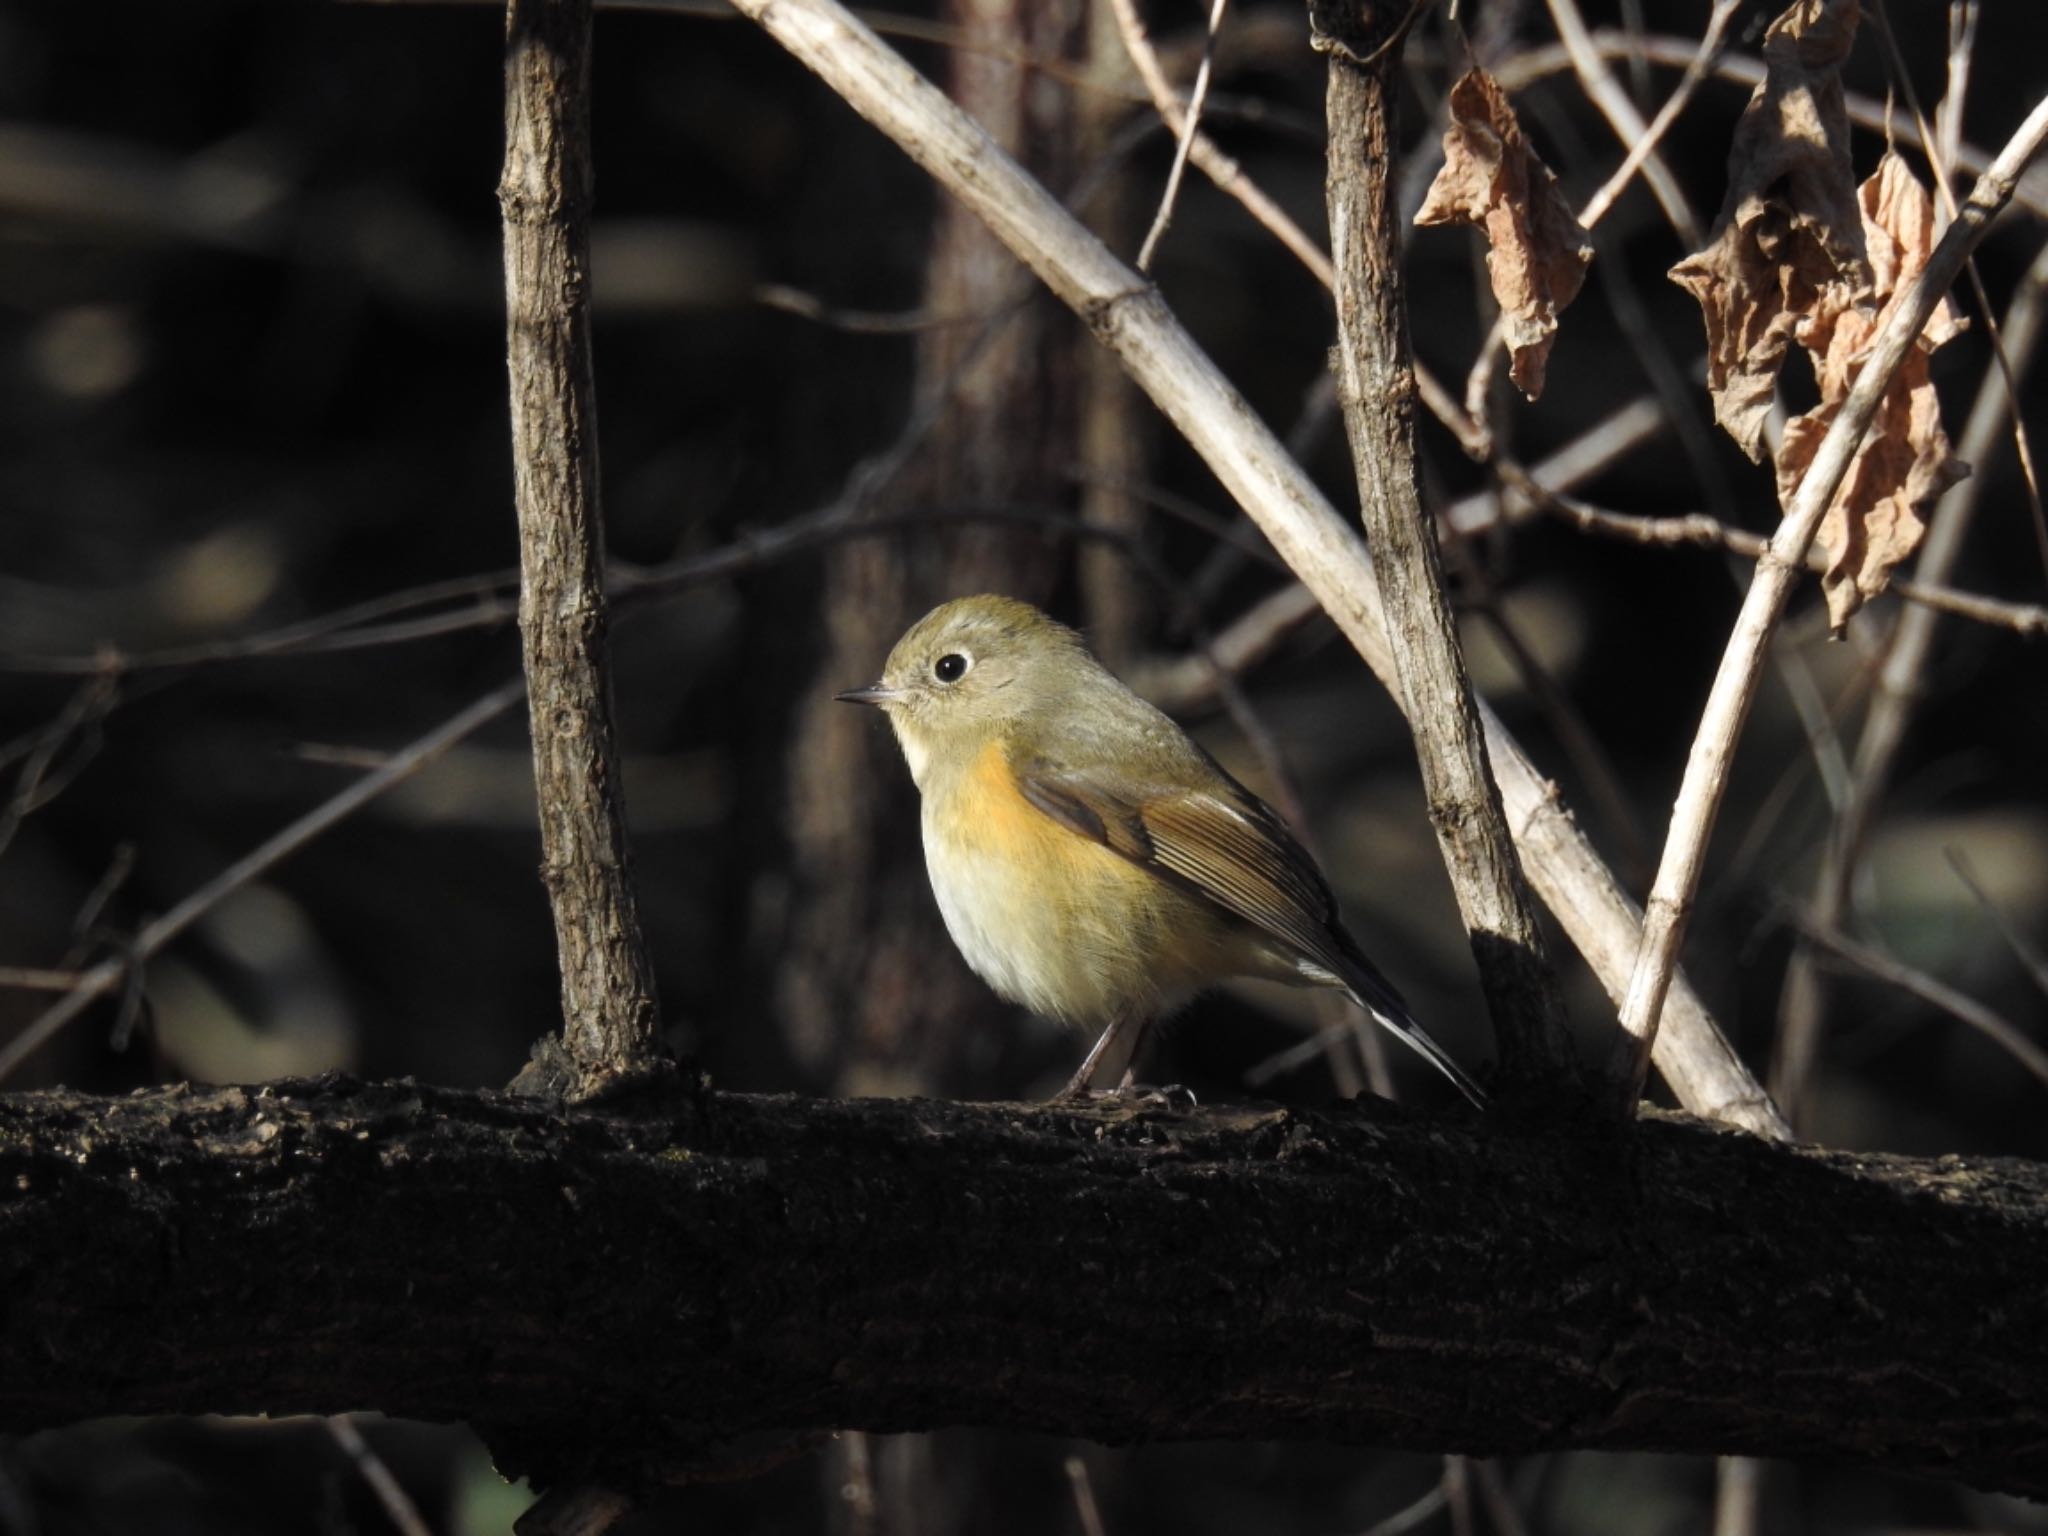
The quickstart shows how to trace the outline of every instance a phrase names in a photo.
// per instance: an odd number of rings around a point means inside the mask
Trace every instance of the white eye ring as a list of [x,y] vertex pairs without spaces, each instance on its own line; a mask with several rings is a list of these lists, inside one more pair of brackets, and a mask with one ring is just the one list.
[[973,656],[961,651],[950,651],[936,658],[932,669],[934,677],[942,684],[957,683],[973,666]]

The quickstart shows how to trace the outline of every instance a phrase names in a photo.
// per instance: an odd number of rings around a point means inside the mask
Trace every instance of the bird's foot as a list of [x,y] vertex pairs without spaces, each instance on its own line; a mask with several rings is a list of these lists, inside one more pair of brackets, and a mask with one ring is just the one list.
[[1115,1089],[1090,1088],[1084,1081],[1071,1081],[1049,1102],[1065,1105],[1081,1105],[1086,1104],[1135,1109],[1153,1109],[1179,1114],[1191,1113],[1199,1105],[1194,1092],[1183,1085],[1148,1086],[1136,1083],[1131,1074],[1127,1073]]

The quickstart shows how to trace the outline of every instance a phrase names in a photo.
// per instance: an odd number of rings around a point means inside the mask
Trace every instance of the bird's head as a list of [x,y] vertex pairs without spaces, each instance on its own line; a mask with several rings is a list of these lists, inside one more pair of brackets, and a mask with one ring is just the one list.
[[1028,715],[1058,703],[1100,669],[1077,633],[1029,604],[1005,596],[984,594],[947,601],[913,625],[894,646],[876,683],[837,694],[839,700],[876,705],[887,714],[920,787],[933,763],[964,767],[992,741],[1008,735]]

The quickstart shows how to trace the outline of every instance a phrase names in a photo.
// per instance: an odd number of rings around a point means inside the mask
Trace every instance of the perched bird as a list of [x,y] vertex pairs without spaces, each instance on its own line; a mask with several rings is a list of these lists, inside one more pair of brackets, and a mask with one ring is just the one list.
[[948,931],[970,966],[1005,999],[1100,1035],[1061,1097],[1083,1096],[1104,1054],[1128,1034],[1133,1059],[1149,1025],[1209,985],[1236,976],[1342,989],[1452,1081],[1475,1105],[1486,1102],[1482,1090],[1414,1020],[1401,997],[1346,932],[1321,871],[1272,810],[1227,773],[1166,715],[1133,693],[1099,663],[1076,632],[1018,599],[983,594],[947,602],[910,627],[892,651],[877,682],[836,695],[839,700],[880,706],[890,721],[919,791],[928,873]]

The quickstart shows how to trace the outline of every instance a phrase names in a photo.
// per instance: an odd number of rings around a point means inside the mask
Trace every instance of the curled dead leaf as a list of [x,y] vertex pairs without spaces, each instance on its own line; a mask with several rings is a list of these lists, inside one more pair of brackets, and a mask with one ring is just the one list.
[[1475,67],[1457,82],[1450,95],[1450,124],[1444,136],[1444,163],[1414,221],[1420,226],[1463,222],[1482,227],[1489,243],[1487,266],[1493,293],[1502,310],[1513,381],[1531,401],[1540,395],[1559,313],[1578,294],[1593,253],[1588,236],[1559,190],[1555,176],[1531,147],[1503,90],[1488,73]]
[[1767,78],[1756,88],[1732,137],[1727,192],[1708,245],[1673,268],[1671,276],[1700,302],[1708,339],[1708,382],[1717,420],[1753,460],[1761,460],[1763,431],[1782,364],[1796,332],[1817,311],[1866,302],[1871,280],[1849,148],[1849,128],[1839,71],[1853,41],[1860,14],[1859,0],[1797,0],[1770,25],[1763,46]]
[[[1916,549],[1925,531],[1919,512],[1969,471],[1951,452],[1929,371],[1929,355],[1963,329],[1963,321],[1944,298],[1892,379],[1847,476],[1824,517],[1817,537],[1830,557],[1822,581],[1832,628],[1838,633],[1867,598],[1883,590],[1893,569]],[[1780,503],[1788,507],[1822,439],[1852,388],[1888,315],[1925,264],[1937,238],[1932,198],[1900,157],[1889,152],[1859,190],[1859,207],[1879,310],[1839,306],[1814,313],[1798,337],[1812,354],[1821,403],[1788,424],[1776,463]]]

